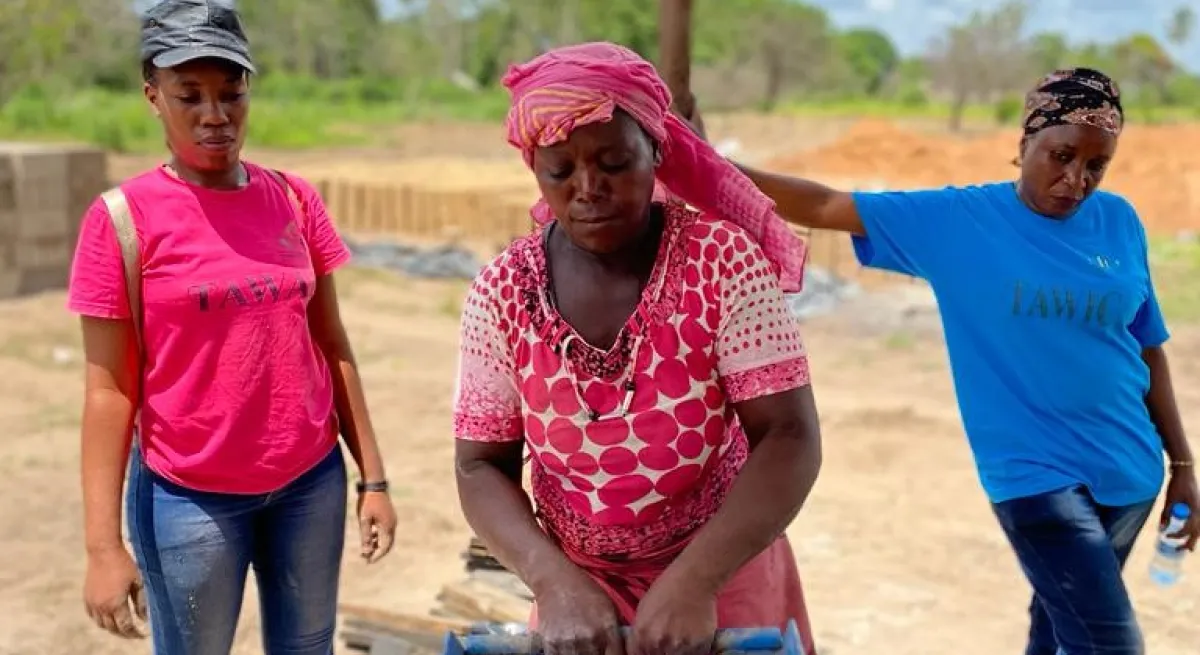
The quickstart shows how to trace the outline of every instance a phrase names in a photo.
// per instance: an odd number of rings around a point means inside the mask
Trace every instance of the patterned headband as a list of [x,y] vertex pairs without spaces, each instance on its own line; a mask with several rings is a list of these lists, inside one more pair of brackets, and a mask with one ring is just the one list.
[[1058,125],[1086,125],[1104,130],[1115,136],[1120,134],[1124,123],[1124,116],[1118,87],[1112,79],[1096,70],[1085,68],[1056,70],[1042,79],[1026,97],[1023,125],[1025,134],[1029,136],[1043,129]]

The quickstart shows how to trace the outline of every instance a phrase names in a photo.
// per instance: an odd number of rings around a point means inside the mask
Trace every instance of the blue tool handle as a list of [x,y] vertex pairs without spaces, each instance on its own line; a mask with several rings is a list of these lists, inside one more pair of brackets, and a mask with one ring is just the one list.
[[[544,651],[540,636],[535,633],[521,635],[469,635],[462,638],[462,650],[467,655],[541,655]],[[784,642],[782,632],[777,628],[739,628],[719,630],[716,635],[714,653],[736,652],[778,652],[782,650]],[[621,630],[623,638],[628,638],[632,630],[624,626]]]

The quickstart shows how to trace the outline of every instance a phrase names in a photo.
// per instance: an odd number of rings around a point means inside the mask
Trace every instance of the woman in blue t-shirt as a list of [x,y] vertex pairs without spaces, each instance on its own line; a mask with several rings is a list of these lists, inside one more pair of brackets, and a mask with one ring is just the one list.
[[1081,654],[1141,655],[1145,649],[1120,571],[1149,514],[1164,479],[1164,448],[1171,474],[1166,493],[1167,506],[1183,501],[1194,510],[1184,531],[1190,551],[1200,535],[1200,499],[1192,454],[1181,425],[1163,345],[1168,337],[1149,272],[1145,231],[1133,207],[1120,195],[1096,190],[1115,152],[1124,117],[1118,91],[1112,80],[1097,71],[1081,68],[1052,72],[1027,96],[1018,181],[931,190],[872,193],[843,193],[814,182],[743,168],[789,221],[808,227],[849,232],[860,263],[927,279],[938,299],[961,415],[984,488],[1034,591],[1028,655]]

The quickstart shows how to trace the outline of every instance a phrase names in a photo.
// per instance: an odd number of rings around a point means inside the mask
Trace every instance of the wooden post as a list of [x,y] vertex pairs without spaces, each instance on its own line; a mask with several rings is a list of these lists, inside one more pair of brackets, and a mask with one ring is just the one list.
[[[672,93],[675,110],[686,119],[691,117],[695,102],[690,87],[690,57],[692,0],[660,0],[659,25],[659,71]],[[709,0],[717,3],[722,0]]]

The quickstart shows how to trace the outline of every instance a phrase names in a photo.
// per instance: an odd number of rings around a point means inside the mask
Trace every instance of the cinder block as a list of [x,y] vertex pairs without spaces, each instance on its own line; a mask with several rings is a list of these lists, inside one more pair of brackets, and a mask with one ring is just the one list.
[[4,220],[10,211],[15,213],[17,207],[16,189],[17,179],[12,158],[0,151],[0,220]]
[[18,181],[16,188],[17,204],[18,211],[25,212],[47,210],[65,212],[70,203],[70,184],[68,174],[68,158],[66,153],[57,151],[23,152],[14,154],[13,159]]
[[68,238],[71,232],[71,225],[72,221],[68,219],[69,211],[67,207],[49,208],[42,206],[24,206],[19,209],[19,216],[16,226],[16,237],[19,241],[25,239]]
[[104,191],[111,185],[108,177],[107,156],[102,150],[73,150],[67,153],[67,176],[72,204],[86,206],[97,196]]
[[21,270],[58,266],[69,268],[74,244],[69,242],[62,236],[54,237],[28,238],[17,241],[16,254],[17,268]]
[[16,294],[21,296],[61,289],[67,285],[69,268],[61,266],[48,266],[30,269],[23,269],[20,273],[20,279]]
[[16,269],[0,269],[0,299],[12,298],[16,296],[20,287],[21,277],[21,272]]
[[33,293],[65,286],[82,215],[91,201],[108,187],[106,155],[102,150],[88,147],[50,144],[0,143],[0,298]]

